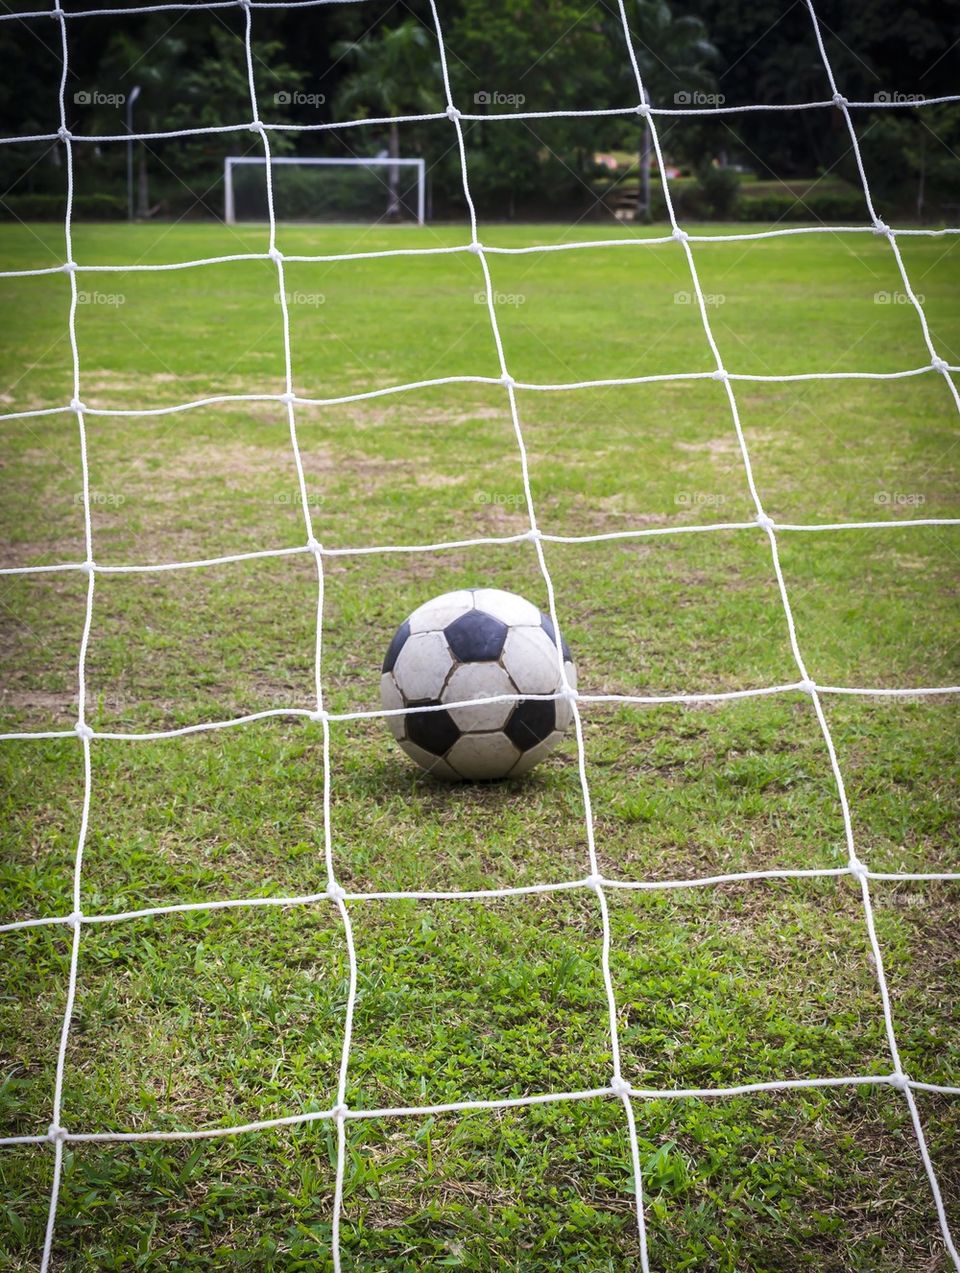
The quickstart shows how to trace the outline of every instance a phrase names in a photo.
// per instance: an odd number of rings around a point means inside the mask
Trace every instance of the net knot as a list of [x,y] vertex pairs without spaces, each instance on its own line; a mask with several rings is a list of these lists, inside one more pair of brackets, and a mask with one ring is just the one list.
[[93,573],[96,568],[95,563],[91,560],[87,560],[82,563],[79,566],[80,571],[88,575]]
[[727,381],[729,378],[729,373],[723,368],[719,368],[711,373],[712,379],[719,381]]
[[614,1095],[621,1098],[629,1096],[631,1092],[631,1084],[620,1075],[614,1075],[610,1084],[611,1090]]
[[92,728],[83,721],[78,721],[74,727],[75,732],[80,739],[85,740],[91,740],[94,736],[94,732]]
[[946,372],[948,369],[948,363],[942,358],[938,356],[934,356],[931,361],[931,365],[932,369],[942,372]]
[[342,1123],[347,1117],[349,1113],[349,1109],[347,1105],[343,1103],[338,1103],[332,1110],[332,1116],[338,1123]]
[[816,684],[813,680],[805,679],[798,684],[798,689],[802,692],[809,694],[813,694],[816,690]]
[[84,413],[87,409],[84,403],[80,399],[75,397],[70,401],[69,405],[70,409],[78,413]]
[[452,120],[459,120],[461,117],[461,113],[459,109],[452,104],[450,104],[445,108],[445,113],[448,118]]
[[79,267],[76,262],[71,260],[64,263],[61,267],[62,271],[68,274],[71,274],[77,271]]
[[55,1123],[51,1123],[48,1128],[47,1135],[48,1140],[52,1143],[63,1143],[68,1138],[68,1133],[65,1128]]
[[878,218],[874,220],[872,229],[874,234],[881,235],[885,235],[889,236],[891,232],[889,226],[881,219]]
[[688,233],[679,227],[675,227],[672,232],[672,236],[677,242],[684,243],[688,242],[689,237]]
[[271,246],[267,254],[272,261],[279,264],[283,262],[284,258],[283,253],[275,246]]
[[319,723],[323,723],[329,720],[329,716],[325,709],[317,709],[309,713],[309,719],[314,722]]
[[289,406],[295,405],[296,397],[295,393],[288,391],[280,395],[278,400],[282,403]]
[[757,514],[756,519],[757,525],[763,529],[770,530],[774,528],[775,524],[774,520],[762,511]]
[[475,254],[479,254],[483,252],[483,245],[478,240],[474,240],[469,245],[469,250]]
[[603,876],[597,873],[593,873],[584,879],[585,886],[595,891],[599,891],[603,883]]
[[315,537],[311,536],[308,540],[306,546],[309,552],[316,556],[320,556],[323,550],[321,545]]
[[64,921],[70,928],[76,928],[80,926],[83,918],[82,913],[78,911],[75,911],[65,917]]
[[636,113],[643,117],[649,116],[651,111],[650,105],[642,101],[636,108]]
[[889,1083],[897,1090],[902,1092],[908,1089],[910,1082],[908,1075],[901,1071],[895,1071],[889,1075]]
[[515,387],[516,383],[515,379],[510,375],[505,373],[500,378],[500,383],[506,387]]
[[531,542],[536,542],[542,539],[542,533],[537,527],[533,527],[526,532],[525,532],[522,538]]
[[860,879],[866,878],[868,873],[868,869],[866,865],[856,857],[851,857],[849,864],[849,869],[852,875]]
[[336,903],[342,903],[346,897],[346,893],[342,886],[337,881],[333,880],[328,885],[326,891],[327,897],[332,901]]
[[66,142],[72,139],[72,134],[65,126],[61,125],[57,132],[57,137],[62,141]]
[[248,126],[249,130],[262,136],[265,135],[265,128],[263,124],[260,120],[254,120]]
[[845,108],[848,104],[848,99],[838,91],[833,94],[832,100],[835,106],[839,108]]

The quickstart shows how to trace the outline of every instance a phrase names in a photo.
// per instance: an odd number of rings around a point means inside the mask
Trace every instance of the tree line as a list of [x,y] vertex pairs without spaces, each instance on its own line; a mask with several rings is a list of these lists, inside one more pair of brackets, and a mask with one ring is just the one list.
[[[446,0],[440,6],[452,93],[461,108],[484,118],[464,123],[472,192],[484,217],[662,216],[659,176],[649,130],[637,112],[516,121],[500,118],[513,110],[612,110],[637,104],[638,92],[617,5],[607,0]],[[822,101],[831,96],[805,4],[769,0],[627,0],[626,8],[639,70],[652,103],[681,113],[657,119],[664,163],[687,215],[728,216],[765,198],[808,211],[811,199],[856,200],[858,180],[844,120],[837,109],[698,116],[698,106]],[[428,5],[421,0],[253,10],[253,70],[261,117],[269,122],[304,125],[304,131],[270,132],[274,155],[422,155],[426,160],[434,217],[465,215],[458,148],[448,120],[402,121],[445,109],[440,59]],[[878,199],[892,212],[922,219],[955,218],[960,199],[960,111],[955,104],[915,106],[913,101],[957,92],[960,0],[819,1],[817,8],[831,62],[846,97],[897,107],[856,112],[864,157]],[[251,118],[242,8],[193,11],[89,17],[68,22],[71,61],[64,102],[71,131],[105,137],[124,135],[131,117],[135,133],[230,125]],[[135,211],[141,217],[222,216],[224,157],[263,152],[260,136],[244,130],[134,143]],[[50,133],[59,126],[60,46],[57,23],[0,22],[6,74],[0,84],[0,127],[5,136]],[[43,142],[0,146],[0,214],[60,214],[65,180],[61,144]],[[126,215],[127,143],[106,140],[77,149],[77,214]],[[383,214],[400,213],[396,183],[385,181]],[[359,118],[385,121],[362,127],[339,126]]]

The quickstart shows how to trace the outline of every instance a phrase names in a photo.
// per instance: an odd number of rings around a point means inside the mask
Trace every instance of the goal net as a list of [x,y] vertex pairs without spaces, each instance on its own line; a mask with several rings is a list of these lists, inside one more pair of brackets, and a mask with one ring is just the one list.
[[[521,385],[528,392],[576,391],[588,384],[710,379],[721,382],[751,504],[751,520],[737,524],[635,529],[579,537],[584,541],[695,531],[756,534],[768,555],[795,664],[793,680],[752,690],[652,695],[589,695],[564,684],[574,716],[586,848],[580,875],[567,881],[489,890],[366,894],[346,891],[337,880],[337,845],[331,830],[330,736],[340,721],[389,715],[384,711],[337,714],[326,709],[320,652],[324,620],[324,579],[328,560],[346,552],[403,551],[429,553],[452,547],[514,543],[535,553],[556,636],[561,670],[564,597],[556,594],[543,545],[565,539],[541,530],[531,486],[517,391],[501,336],[488,258],[493,252],[582,251],[599,245],[596,240],[520,249],[485,245],[473,202],[465,121],[483,119],[452,98],[441,20],[434,0],[428,0],[442,72],[443,110],[418,118],[444,121],[459,159],[468,220],[460,246],[411,248],[413,255],[457,251],[475,255],[485,280],[486,317],[500,362],[497,376],[448,376],[436,381],[373,388],[362,384],[350,399],[300,398],[295,391],[280,219],[345,214],[344,182],[369,181],[385,215],[392,167],[399,168],[406,204],[423,220],[423,161],[411,159],[375,161],[271,159],[272,126],[260,120],[251,37],[257,9],[284,5],[242,0],[250,115],[234,128],[257,135],[264,154],[257,160],[227,160],[228,220],[263,216],[269,227],[268,251],[215,259],[272,261],[283,315],[284,392],[257,396],[283,406],[304,518],[300,547],[131,567],[109,561],[108,548],[93,541],[86,419],[98,413],[83,402],[84,375],[76,331],[79,279],[87,270],[166,270],[163,264],[99,264],[75,259],[71,213],[76,168],[83,162],[84,147],[104,139],[70,134],[65,106],[72,28],[97,11],[63,10],[57,0],[52,12],[0,15],[43,21],[62,63],[57,130],[38,139],[61,143],[68,198],[62,263],[4,275],[62,275],[70,303],[65,327],[72,353],[72,391],[68,400],[0,417],[7,420],[61,412],[74,421],[82,467],[85,547],[83,561],[4,569],[4,573],[75,572],[85,581],[85,619],[78,658],[77,718],[73,730],[6,733],[0,738],[27,747],[42,739],[72,739],[82,754],[84,769],[83,813],[73,867],[72,910],[1,924],[0,933],[50,924],[69,934],[71,954],[48,1130],[0,1140],[0,1145],[47,1144],[53,1157],[53,1178],[41,1267],[47,1269],[55,1248],[58,1200],[65,1156],[72,1144],[223,1137],[324,1120],[335,1130],[336,1176],[332,1216],[332,1262],[339,1271],[348,1124],[354,1120],[604,1099],[616,1103],[628,1135],[635,1212],[637,1265],[649,1269],[637,1122],[647,1100],[717,1098],[747,1092],[852,1086],[885,1087],[903,1098],[946,1250],[958,1270],[960,1265],[915,1097],[918,1090],[958,1094],[956,1089],[915,1081],[903,1069],[874,915],[871,886],[878,879],[960,879],[956,873],[897,875],[874,872],[857,852],[844,780],[822,702],[831,695],[924,695],[956,693],[960,687],[945,685],[891,689],[820,684],[804,659],[779,554],[781,537],[830,527],[776,524],[762,506],[738,409],[739,382],[818,379],[819,374],[752,376],[726,367],[717,345],[696,264],[697,244],[718,237],[685,231],[679,223],[665,178],[662,187],[670,227],[663,235],[638,238],[622,253],[625,269],[652,244],[669,245],[688,280],[711,356],[712,370],[655,374],[617,381]],[[85,930],[164,913],[256,906],[330,907],[342,925],[349,966],[336,1099],[329,1108],[244,1125],[185,1127],[178,1131],[114,1130],[61,1123],[64,1079]],[[621,1068],[618,1005],[610,965],[611,929],[607,898],[617,889],[711,888],[730,881],[849,876],[862,901],[862,920],[880,995],[888,1057],[880,1073],[776,1079],[733,1087],[640,1089]],[[523,1097],[394,1108],[348,1108],[347,1099],[358,977],[352,915],[372,898],[443,901],[468,898],[481,903],[561,889],[580,890],[595,903],[602,931],[603,1017],[611,1061],[607,1084],[599,1088],[536,1092]],[[591,702],[701,703],[762,694],[803,694],[813,706],[846,832],[844,860],[832,869],[782,869],[676,880],[609,878],[599,868],[580,709]],[[83,914],[81,882],[85,844],[91,819],[96,817],[94,752],[102,739],[173,738],[200,730],[241,729],[261,717],[291,717],[317,733],[322,743],[324,890],[309,896],[237,898],[167,905],[117,914]],[[295,551],[314,563],[317,577],[315,697],[307,704],[147,734],[96,732],[87,721],[86,661],[99,577],[130,570],[196,570],[253,557],[283,559]],[[344,549],[318,540],[298,441],[297,414],[302,405],[370,398],[432,383],[482,383],[501,390],[509,409],[523,483],[527,528],[519,535],[449,544],[385,545]],[[784,234],[876,235],[888,248],[919,323],[917,365],[893,373],[851,372],[858,378],[942,377],[959,411],[960,403],[948,360],[938,351],[899,249],[902,235],[945,232],[893,229],[876,214],[850,108],[883,109],[885,102],[847,102],[838,85],[822,40],[812,0],[805,0],[823,67],[823,98],[792,108],[838,112],[860,171],[866,216],[862,225],[767,230],[724,236],[725,241],[769,239]],[[619,0],[626,63],[633,73],[633,100],[622,106],[622,114],[647,116],[660,174],[665,172],[658,127],[677,110],[648,106],[624,4]],[[883,528],[888,522],[844,522],[842,529]],[[710,106],[699,114],[767,108]],[[186,402],[162,411],[189,411],[201,403]],[[177,264],[181,270],[211,263],[196,260]],[[914,524],[946,524],[948,519],[917,520]],[[392,253],[372,251],[353,254],[372,258]],[[138,413],[114,410],[101,413],[113,417]],[[167,9],[205,7],[168,4]],[[261,181],[262,200],[252,190]]]
[[[303,222],[344,222],[413,221],[422,225],[426,212],[426,188],[425,161],[421,158],[282,158],[271,159],[271,175],[275,217],[278,221]],[[267,160],[262,157],[226,157],[224,168],[224,216],[226,223],[270,221],[266,175]]]

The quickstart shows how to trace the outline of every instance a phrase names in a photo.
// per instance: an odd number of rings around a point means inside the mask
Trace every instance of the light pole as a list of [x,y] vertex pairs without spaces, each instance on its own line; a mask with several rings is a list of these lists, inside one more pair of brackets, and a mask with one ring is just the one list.
[[[133,141],[131,136],[127,143],[127,182],[128,204],[128,219],[131,223],[134,219],[134,172]],[[134,86],[127,98],[126,105],[126,123],[128,135],[133,133],[133,106],[141,91],[140,86]]]

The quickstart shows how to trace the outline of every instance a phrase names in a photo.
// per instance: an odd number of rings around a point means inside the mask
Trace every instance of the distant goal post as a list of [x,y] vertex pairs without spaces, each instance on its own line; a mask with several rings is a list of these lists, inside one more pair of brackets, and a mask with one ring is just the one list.
[[[422,226],[426,216],[426,163],[423,158],[378,156],[370,158],[273,157],[270,161],[272,167],[281,171],[323,169],[358,170],[375,175],[381,186],[387,206],[386,215],[393,211],[401,215],[406,208],[409,216]],[[227,156],[224,162],[224,219],[227,224],[235,224],[243,220],[268,220],[268,216],[248,217],[238,213],[238,198],[237,189],[238,173],[257,167],[265,169],[267,161],[264,156]],[[294,216],[285,216],[283,206],[276,209],[277,219],[324,220],[319,203],[316,217],[304,216],[301,212]],[[409,178],[402,191],[400,174],[406,174]],[[275,198],[280,184],[275,182]],[[265,199],[266,184],[264,180],[263,190]]]

